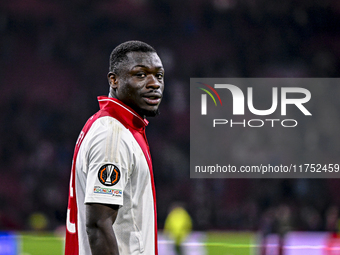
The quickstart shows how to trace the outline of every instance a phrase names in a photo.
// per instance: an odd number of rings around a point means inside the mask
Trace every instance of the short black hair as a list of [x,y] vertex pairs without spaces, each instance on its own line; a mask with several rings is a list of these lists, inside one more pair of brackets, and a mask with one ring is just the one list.
[[119,45],[112,51],[110,55],[109,68],[109,72],[112,72],[117,74],[119,71],[119,64],[125,60],[127,59],[127,53],[132,52],[152,52],[156,53],[156,50],[151,46],[146,43],[139,41],[128,41]]

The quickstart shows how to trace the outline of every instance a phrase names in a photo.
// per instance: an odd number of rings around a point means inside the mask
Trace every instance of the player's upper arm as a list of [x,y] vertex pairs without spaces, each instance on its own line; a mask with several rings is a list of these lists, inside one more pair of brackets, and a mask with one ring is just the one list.
[[119,254],[117,241],[112,226],[117,216],[118,212],[118,205],[111,205],[92,203],[87,203],[86,206],[86,229],[91,250],[91,254],[96,255],[112,255]]
[[100,204],[98,203],[89,203],[87,204],[86,205],[86,224],[87,228],[106,228],[104,227],[109,226],[111,227],[114,222],[116,218],[118,213],[119,207],[118,205]]

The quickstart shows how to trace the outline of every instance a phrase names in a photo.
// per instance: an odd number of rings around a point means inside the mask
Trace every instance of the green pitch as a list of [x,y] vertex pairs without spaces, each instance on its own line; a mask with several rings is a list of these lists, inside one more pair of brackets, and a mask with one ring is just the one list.
[[[255,255],[256,237],[255,233],[241,232],[206,232],[206,236],[204,244],[206,252],[203,252],[207,255]],[[18,236],[18,240],[20,244],[20,247],[18,247],[19,253],[18,255],[62,255],[64,252],[64,238],[55,236],[51,233],[20,233]]]
[[64,250],[64,239],[60,237],[56,237],[55,235],[47,233],[42,234],[24,233],[20,233],[19,239],[21,239],[21,247],[19,247],[20,255],[59,255],[63,254]]
[[255,247],[256,237],[254,233],[242,232],[207,232],[206,246],[206,250],[208,255],[251,255],[255,254]]

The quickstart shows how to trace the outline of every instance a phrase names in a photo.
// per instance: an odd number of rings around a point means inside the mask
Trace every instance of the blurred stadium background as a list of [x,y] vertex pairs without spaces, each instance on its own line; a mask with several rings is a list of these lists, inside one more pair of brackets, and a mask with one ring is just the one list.
[[[279,254],[276,248],[280,238],[285,234],[285,243],[290,243],[294,249],[286,249],[284,254],[340,254],[338,250],[328,248],[337,245],[337,238],[340,199],[338,179],[189,179],[189,77],[340,77],[340,2],[336,0],[172,0],[1,0],[0,5],[0,195],[0,254],[45,255],[61,254],[68,193],[69,178],[73,149],[77,136],[88,117],[98,110],[96,96],[108,94],[107,75],[109,54],[114,47],[124,41],[134,39],[145,41],[157,49],[166,69],[166,93],[160,109],[162,114],[151,121],[147,131],[153,157],[158,207],[158,225],[162,231],[170,205],[177,201],[183,202],[193,221],[194,232],[186,246],[187,254],[261,254],[262,235],[268,237],[268,243],[274,250],[266,254]],[[324,116],[323,122],[307,129],[304,134],[291,133],[289,137],[279,137],[284,141],[289,141],[297,158],[306,153],[317,157],[320,163],[337,160],[340,154],[339,138],[340,87],[334,90],[321,85],[318,92],[323,96],[322,109],[318,109]],[[279,150],[268,153],[267,140],[276,135],[263,133],[261,137],[241,137],[245,145],[235,149],[229,160],[241,156],[250,162],[252,158],[267,155],[265,159],[285,158],[285,153]],[[170,254],[169,242],[161,236],[160,241],[163,254]],[[228,138],[231,144],[238,138],[231,134]]]

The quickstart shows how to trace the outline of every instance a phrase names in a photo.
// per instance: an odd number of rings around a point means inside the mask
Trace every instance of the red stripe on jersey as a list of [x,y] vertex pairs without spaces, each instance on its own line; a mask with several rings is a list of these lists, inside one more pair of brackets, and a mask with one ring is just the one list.
[[71,174],[70,181],[69,194],[67,214],[66,232],[65,247],[65,255],[79,255],[79,250],[78,229],[78,219],[77,215],[78,211],[76,198],[75,181],[75,177],[76,161],[80,146],[85,136],[92,125],[97,118],[98,120],[99,114],[97,113],[88,120],[80,133],[75,146],[72,164]]

